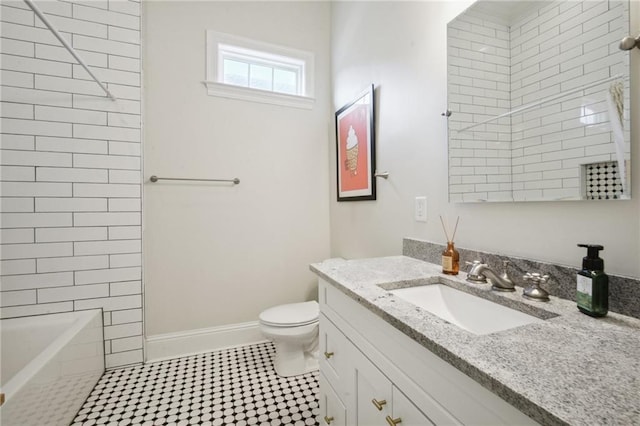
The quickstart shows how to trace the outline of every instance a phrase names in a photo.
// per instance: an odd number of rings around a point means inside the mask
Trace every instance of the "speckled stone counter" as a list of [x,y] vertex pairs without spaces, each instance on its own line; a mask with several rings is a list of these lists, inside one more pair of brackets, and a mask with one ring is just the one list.
[[[489,284],[472,284],[465,281],[466,273],[453,277],[440,274],[441,266],[404,256],[356,260],[331,259],[310,266],[316,274],[425,347],[510,403],[543,425],[640,425],[640,320],[613,313],[603,318],[595,319],[580,313],[573,302],[553,297],[549,303],[524,300],[521,287],[514,293],[503,293],[492,291]],[[544,319],[542,323],[531,324],[485,335],[474,335],[393,295],[385,290],[441,281],[452,287],[472,293]]]
[[[507,259],[510,263],[508,270],[516,284],[522,283],[522,276],[527,272],[537,272],[550,275],[550,280],[543,286],[553,295],[561,298],[575,301],[576,291],[576,274],[579,264],[573,267],[492,253],[456,247],[460,254],[461,265],[466,261],[481,260],[495,270],[503,271],[502,262]],[[609,274],[609,311],[618,313],[640,319],[640,281],[632,278]],[[428,262],[439,263],[445,246],[427,241],[410,238],[403,238],[403,255]]]

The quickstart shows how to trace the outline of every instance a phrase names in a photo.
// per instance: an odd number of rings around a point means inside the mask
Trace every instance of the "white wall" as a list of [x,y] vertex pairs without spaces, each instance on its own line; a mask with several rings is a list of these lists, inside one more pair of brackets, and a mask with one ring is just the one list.
[[2,2],[2,61],[1,114],[2,118],[1,155],[1,279],[2,318],[99,308],[104,310],[106,367],[115,367],[142,361],[141,205],[140,66],[140,3],[121,0],[76,4],[60,1],[35,1],[47,17],[119,100],[111,101],[23,1]]
[[[332,255],[351,258],[399,254],[404,235],[443,243],[445,239],[438,217],[441,213],[452,223],[459,214],[461,220],[455,243],[459,246],[578,266],[584,253],[575,243],[588,242],[604,244],[605,269],[611,273],[640,277],[640,148],[640,125],[632,128],[632,176],[633,200],[616,202],[593,201],[524,203],[456,204],[447,202],[447,144],[446,121],[440,115],[446,108],[446,23],[468,6],[471,2],[334,2],[332,9],[332,65],[334,110],[345,104],[364,87],[373,82],[377,88],[377,169],[390,172],[389,181],[378,180],[378,201],[337,203],[335,191],[335,149],[332,149],[331,237]],[[640,123],[640,51],[630,52],[632,65],[632,123]],[[413,198],[419,195],[428,196],[428,222],[424,224],[413,221]],[[631,34],[640,33],[640,12],[637,1],[632,3]]]
[[[262,309],[278,304],[306,300],[315,297],[316,281],[307,264],[329,257],[328,135],[330,131],[329,78],[329,4],[306,2],[181,2],[144,2],[145,152],[144,246],[146,325],[147,336],[254,321]],[[205,77],[205,33],[208,29],[308,51],[315,53],[316,101],[312,111],[208,96],[203,81]],[[225,184],[148,183],[148,177],[153,174],[170,177],[239,178],[242,182],[235,187]]]

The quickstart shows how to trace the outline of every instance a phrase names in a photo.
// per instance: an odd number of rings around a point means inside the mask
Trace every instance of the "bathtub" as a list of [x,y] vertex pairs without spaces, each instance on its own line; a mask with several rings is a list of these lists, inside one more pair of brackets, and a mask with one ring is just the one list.
[[104,348],[101,309],[0,320],[1,341],[0,378],[1,391],[4,396],[4,402],[0,408],[0,424],[4,426],[69,425],[104,371]]

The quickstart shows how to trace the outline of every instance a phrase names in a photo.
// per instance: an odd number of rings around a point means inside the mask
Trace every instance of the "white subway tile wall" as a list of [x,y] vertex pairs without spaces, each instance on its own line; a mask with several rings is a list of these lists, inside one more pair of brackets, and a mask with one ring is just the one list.
[[[628,2],[614,0],[598,2],[591,1],[569,2],[556,1],[542,7],[537,14],[518,21],[511,26],[512,81],[511,104],[514,108],[587,85],[596,81],[623,74],[628,67],[628,55],[621,54],[617,46],[622,36],[628,29]],[[583,170],[585,164],[616,160],[605,96],[612,82],[607,82],[512,116],[513,172],[513,200],[542,199],[555,199],[584,197],[586,177]],[[628,111],[630,101],[628,97],[623,103]]]
[[[448,45],[449,59],[448,66],[449,108],[452,112],[448,128],[457,130],[485,120],[492,116],[507,113],[510,108],[510,73],[509,28],[505,25],[491,22],[466,14],[451,22],[448,28]],[[506,118],[475,127],[468,131],[450,133],[449,147],[450,201],[505,200],[511,199],[511,161],[510,120]]]
[[97,308],[104,309],[106,361],[109,368],[143,362],[143,335],[141,244],[141,123],[140,2],[125,0],[87,2],[51,1],[36,3],[47,17],[119,100],[111,101],[46,27],[22,1],[3,1],[1,8],[1,105],[2,131],[1,140],[0,261],[2,318]]
[[[449,103],[453,114],[450,118],[450,197],[452,201],[500,200],[504,199],[525,200],[573,198],[584,196],[585,177],[582,171],[585,164],[616,160],[606,103],[606,94],[612,82],[603,83],[496,121],[460,133],[456,130],[542,99],[575,89],[593,82],[622,74],[629,66],[629,55],[621,55],[617,45],[622,36],[628,32],[628,1],[551,1],[506,26],[492,22],[482,15],[466,16],[451,23],[449,30]],[[625,90],[623,117],[629,118],[629,91]],[[631,152],[628,141],[624,153]],[[630,142],[628,125],[624,130]]]

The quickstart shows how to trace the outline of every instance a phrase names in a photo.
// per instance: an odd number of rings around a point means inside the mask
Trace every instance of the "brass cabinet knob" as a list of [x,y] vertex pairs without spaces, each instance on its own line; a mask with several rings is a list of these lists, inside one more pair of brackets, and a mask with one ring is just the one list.
[[387,403],[386,400],[381,400],[379,401],[374,398],[372,401],[373,405],[380,411],[382,410],[384,405]]
[[334,419],[334,417],[332,417],[324,416],[324,420],[327,425],[330,425],[331,423]]
[[391,426],[395,426],[401,423],[402,421],[401,417],[394,419],[390,416],[386,416],[386,420],[389,425]]
[[326,359],[327,359],[331,358],[334,354],[334,352],[326,352],[325,350],[324,355]]

